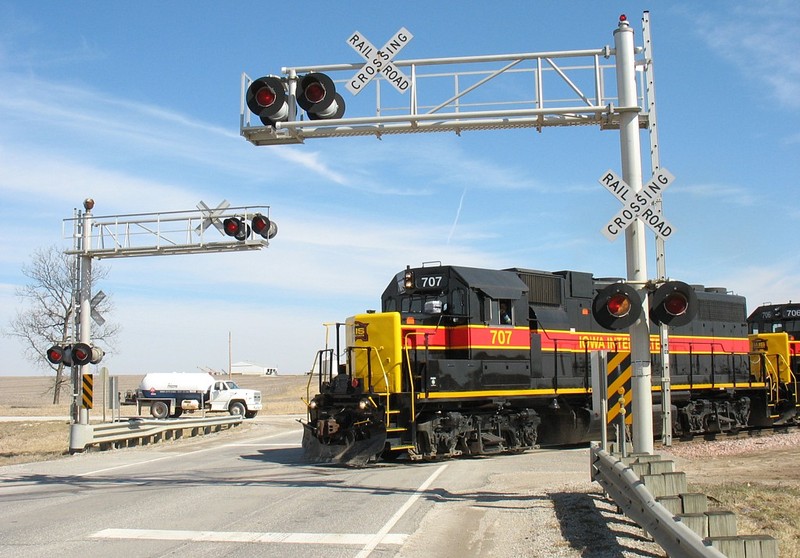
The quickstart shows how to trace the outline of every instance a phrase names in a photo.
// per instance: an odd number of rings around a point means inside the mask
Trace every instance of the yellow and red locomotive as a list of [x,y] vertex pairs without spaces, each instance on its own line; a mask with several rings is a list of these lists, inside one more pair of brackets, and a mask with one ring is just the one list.
[[[592,353],[604,351],[609,375],[609,392],[615,393],[630,378],[629,338],[626,333],[609,331],[598,323],[592,303],[618,281],[575,271],[548,272],[522,269],[495,270],[435,264],[399,272],[383,292],[381,312],[359,313],[336,326],[335,345],[318,353],[319,392],[309,400],[303,442],[307,459],[360,465],[376,457],[424,459],[523,451],[536,446],[579,443],[597,438],[610,417],[600,415],[597,389],[593,395]],[[769,424],[777,414],[787,416],[797,408],[797,391],[791,383],[793,363],[786,362],[782,374],[775,365],[790,358],[788,343],[783,357],[774,354],[785,349],[776,341],[758,334],[762,341],[748,340],[745,299],[722,290],[694,287],[683,295],[693,306],[652,310],[650,314],[696,312],[696,318],[676,320],[668,338],[674,434],[686,434],[729,430]],[[654,328],[651,340],[654,409],[659,409],[661,361],[659,336]]]

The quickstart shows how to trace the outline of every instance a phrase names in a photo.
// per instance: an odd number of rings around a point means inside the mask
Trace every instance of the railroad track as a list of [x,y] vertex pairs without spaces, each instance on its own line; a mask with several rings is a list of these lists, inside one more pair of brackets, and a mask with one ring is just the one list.
[[730,440],[760,438],[776,435],[786,434],[800,432],[800,425],[794,424],[790,425],[775,425],[760,427],[755,427],[733,431],[714,433],[707,433],[700,435],[693,435],[673,437],[673,445],[694,443],[701,442],[709,442]]

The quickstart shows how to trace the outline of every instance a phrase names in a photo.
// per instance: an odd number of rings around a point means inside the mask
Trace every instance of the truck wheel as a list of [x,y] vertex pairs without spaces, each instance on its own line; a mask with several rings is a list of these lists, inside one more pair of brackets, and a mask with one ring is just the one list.
[[245,418],[253,418],[257,415],[257,411],[249,411],[245,412]]
[[150,412],[153,417],[157,419],[164,419],[168,417],[169,413],[169,406],[166,402],[162,401],[156,401],[151,403]]
[[246,410],[246,406],[242,403],[237,401],[232,403],[229,407],[229,411],[231,415],[244,417]]

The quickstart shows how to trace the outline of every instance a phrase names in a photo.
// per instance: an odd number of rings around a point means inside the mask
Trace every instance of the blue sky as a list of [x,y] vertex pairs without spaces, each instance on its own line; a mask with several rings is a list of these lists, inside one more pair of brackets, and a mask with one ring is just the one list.
[[[105,260],[111,271],[100,287],[114,298],[113,319],[123,327],[114,353],[103,359],[112,374],[227,368],[229,332],[233,358],[276,367],[283,373],[307,372],[324,340],[323,324],[379,305],[379,296],[397,270],[429,260],[458,265],[588,270],[598,276],[625,276],[625,242],[608,242],[599,231],[620,206],[596,181],[608,168],[620,173],[619,133],[592,127],[511,130],[308,140],[304,145],[256,148],[239,135],[240,78],[280,73],[282,67],[360,62],[345,40],[357,29],[378,46],[404,26],[415,36],[397,59],[590,49],[611,45],[620,12],[628,15],[640,44],[642,10],[650,10],[662,162],[677,178],[664,195],[664,213],[676,229],[666,245],[668,276],[695,284],[724,287],[747,297],[750,310],[766,301],[800,300],[800,253],[794,241],[800,220],[800,197],[795,192],[800,172],[800,8],[794,1],[749,2],[439,2],[351,2],[336,11],[329,3],[52,1],[0,2],[0,327],[5,328],[20,305],[14,291],[25,279],[20,271],[35,250],[55,244],[66,247],[61,223],[87,196],[96,199],[95,215],[193,209],[201,199],[213,207],[225,198],[235,205],[269,205],[280,232],[267,249],[258,252]],[[0,376],[45,373],[24,360],[18,340],[0,336]],[[342,88],[350,116],[365,116],[358,101]],[[654,251],[649,250],[648,275],[655,275]],[[643,148],[643,169],[649,174],[649,157]]]

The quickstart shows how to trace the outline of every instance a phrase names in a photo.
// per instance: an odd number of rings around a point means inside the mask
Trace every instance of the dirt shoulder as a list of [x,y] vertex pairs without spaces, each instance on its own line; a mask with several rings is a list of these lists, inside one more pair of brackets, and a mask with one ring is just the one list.
[[789,464],[800,463],[800,431],[794,430],[789,432],[764,434],[732,439],[719,439],[715,441],[700,441],[675,445],[671,448],[656,447],[655,451],[675,460],[677,470],[686,472],[691,483],[716,484],[730,482],[756,482],[774,485],[794,484],[800,487],[800,468]]

